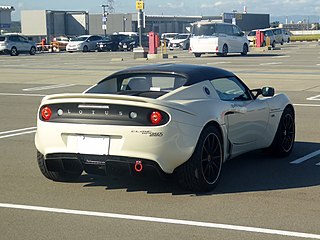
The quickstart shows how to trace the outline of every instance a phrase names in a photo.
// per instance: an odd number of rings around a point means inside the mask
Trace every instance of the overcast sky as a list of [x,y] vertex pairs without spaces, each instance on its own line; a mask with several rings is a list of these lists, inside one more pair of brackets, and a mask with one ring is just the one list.
[[[218,0],[214,1],[210,0],[180,0],[176,1],[172,0],[145,0],[145,10],[147,14],[181,15],[219,15],[223,12],[231,12],[236,9],[239,12],[243,12],[244,7],[246,5],[248,13],[270,13],[271,17],[279,16],[302,15],[316,15],[320,17],[320,0],[239,0],[235,1],[227,0]],[[20,19],[20,10],[48,9],[55,10],[82,10],[89,11],[89,13],[98,13],[102,12],[101,4],[106,4],[108,0],[25,0],[1,0],[0,5],[8,5],[13,6],[17,10],[12,14],[13,20]],[[135,0],[114,0],[115,11],[121,13],[129,13],[136,12],[135,7]]]

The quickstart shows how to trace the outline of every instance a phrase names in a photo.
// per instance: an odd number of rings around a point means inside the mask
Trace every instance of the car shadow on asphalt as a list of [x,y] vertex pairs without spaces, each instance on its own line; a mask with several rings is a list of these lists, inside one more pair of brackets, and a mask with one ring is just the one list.
[[320,185],[320,166],[316,165],[320,159],[316,157],[300,164],[291,164],[291,162],[308,154],[320,149],[320,143],[296,142],[292,154],[286,158],[274,158],[264,151],[260,150],[245,154],[229,161],[224,164],[219,183],[214,191],[205,194],[186,191],[178,184],[177,178],[173,176],[167,179],[160,178],[156,173],[151,171],[145,172],[139,176],[126,174],[120,175],[100,176],[87,174],[81,177],[79,182],[83,183],[85,187],[90,187],[103,186],[107,190],[126,189],[127,192],[145,192],[149,194],[169,193],[173,195],[211,195],[231,193],[251,192],[277,190],[316,186]]

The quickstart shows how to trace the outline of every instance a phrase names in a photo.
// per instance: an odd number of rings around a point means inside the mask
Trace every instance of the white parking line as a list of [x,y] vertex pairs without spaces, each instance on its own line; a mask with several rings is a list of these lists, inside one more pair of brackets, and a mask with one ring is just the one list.
[[207,65],[212,65],[225,64],[229,64],[232,62],[213,62],[211,63],[207,63]]
[[275,65],[282,64],[282,62],[272,62],[270,63],[261,63],[260,66],[269,65]]
[[62,88],[73,86],[76,84],[59,84],[57,85],[53,85],[38,87],[31,88],[21,89],[24,91],[38,91],[51,89]]
[[294,164],[299,164],[312,158],[318,155],[320,155],[320,150],[313,152],[305,156],[295,160],[289,163]]
[[98,212],[77,210],[56,208],[43,207],[37,206],[23,205],[3,203],[0,203],[0,208],[18,209],[36,211],[46,212],[67,214],[106,218],[119,219],[132,220],[139,221],[160,223],[181,225],[201,227],[230,230],[258,233],[287,236],[303,238],[316,239],[320,239],[320,235],[307,233],[289,231],[261,228],[243,226],[223,224],[206,222],[201,222],[195,221],[174,219],[164,218],[150,217],[133,215],[121,214]]
[[319,100],[320,102],[320,95],[318,95],[311,97],[308,98],[306,99],[311,101],[314,100]]
[[320,107],[320,105],[316,104],[292,104],[295,106],[309,107]]
[[0,139],[1,139],[17,136],[33,133],[37,132],[36,131],[36,127],[28,127],[30,128],[26,128],[13,130],[2,132],[0,132]]
[[47,95],[35,94],[25,94],[11,93],[0,93],[1,96],[22,96],[37,97],[43,97]]

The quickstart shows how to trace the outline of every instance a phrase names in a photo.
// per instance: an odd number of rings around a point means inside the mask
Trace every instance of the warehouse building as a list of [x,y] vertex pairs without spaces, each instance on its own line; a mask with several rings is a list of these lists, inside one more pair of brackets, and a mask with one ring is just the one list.
[[11,12],[15,10],[13,6],[0,6],[0,33],[2,33],[2,31],[10,28],[11,26]]
[[[44,37],[49,41],[55,36],[63,35],[68,36],[73,36],[87,34],[95,34],[99,35],[110,34],[117,32],[138,32],[138,18],[137,13],[113,13],[106,15],[106,27],[103,26],[104,15],[100,14],[90,14],[86,11],[62,11],[40,10],[26,10],[21,12],[21,26],[23,35],[42,38]],[[212,20],[224,22],[235,23],[244,31],[249,31],[253,29],[266,28],[270,26],[270,18],[269,14],[230,13],[225,13],[220,16],[180,16],[158,15],[145,15],[145,33],[152,31],[159,33],[171,32],[182,33],[189,32],[192,23],[203,20]]]

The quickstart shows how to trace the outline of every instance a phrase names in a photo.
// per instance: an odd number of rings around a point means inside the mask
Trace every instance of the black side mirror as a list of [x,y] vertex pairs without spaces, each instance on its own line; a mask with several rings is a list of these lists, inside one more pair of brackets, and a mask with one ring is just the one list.
[[249,91],[253,94],[254,99],[257,99],[259,95],[261,95],[265,97],[270,97],[274,96],[275,92],[275,89],[271,87],[264,87],[261,89],[253,89]]
[[260,90],[262,91],[262,96],[266,97],[270,97],[274,96],[275,93],[275,89],[271,87],[264,87]]

